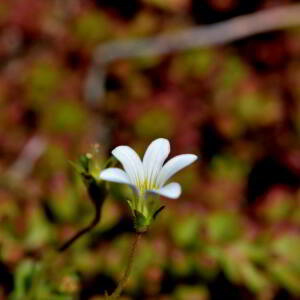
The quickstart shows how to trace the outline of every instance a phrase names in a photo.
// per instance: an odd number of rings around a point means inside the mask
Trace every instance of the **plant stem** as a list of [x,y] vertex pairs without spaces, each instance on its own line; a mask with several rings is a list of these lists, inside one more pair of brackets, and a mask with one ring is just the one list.
[[58,251],[61,252],[65,251],[68,248],[79,238],[83,235],[90,231],[100,222],[101,214],[101,207],[99,210],[99,208],[95,206],[95,216],[91,224],[81,230],[74,236],[59,248]]
[[129,252],[128,262],[123,276],[114,292],[109,296],[108,296],[105,298],[111,300],[115,299],[118,299],[120,296],[122,292],[129,277],[133,264],[136,251],[138,243],[142,234],[143,233],[137,232],[136,232],[132,247],[130,253]]

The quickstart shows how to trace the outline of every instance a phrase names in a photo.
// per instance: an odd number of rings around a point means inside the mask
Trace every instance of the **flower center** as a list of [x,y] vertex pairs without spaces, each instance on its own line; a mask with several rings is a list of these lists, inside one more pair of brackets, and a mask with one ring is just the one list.
[[137,186],[140,191],[141,194],[145,194],[143,193],[147,190],[159,189],[158,188],[155,183],[150,182],[147,178],[144,181],[138,182]]

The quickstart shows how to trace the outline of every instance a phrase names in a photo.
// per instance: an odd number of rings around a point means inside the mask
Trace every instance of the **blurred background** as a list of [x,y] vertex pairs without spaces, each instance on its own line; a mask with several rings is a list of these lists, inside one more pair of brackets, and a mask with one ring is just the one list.
[[[185,49],[153,55],[127,55],[114,59],[114,51],[101,51],[101,46],[113,41],[138,39],[163,33],[172,33],[196,27],[201,28],[239,16],[283,6],[296,5],[293,0],[63,0],[12,0],[0,2],[0,299],[99,300],[105,291],[112,292],[124,270],[134,231],[130,214],[122,195],[122,185],[112,185],[112,194],[104,203],[101,221],[95,229],[80,239],[64,252],[58,253],[56,249],[93,219],[94,209],[81,179],[68,162],[89,151],[96,142],[99,146],[97,160],[105,162],[114,146],[128,144],[142,154],[149,143],[157,137],[167,137],[171,143],[171,156],[182,153],[195,153],[202,159],[175,176],[182,185],[184,194],[176,201],[162,199],[166,208],[140,242],[133,271],[124,292],[123,300],[138,299],[154,300],[283,299],[299,299],[300,295],[300,59],[300,26],[253,35],[226,43]],[[123,52],[118,44],[113,50]],[[220,36],[228,34],[225,30]]]

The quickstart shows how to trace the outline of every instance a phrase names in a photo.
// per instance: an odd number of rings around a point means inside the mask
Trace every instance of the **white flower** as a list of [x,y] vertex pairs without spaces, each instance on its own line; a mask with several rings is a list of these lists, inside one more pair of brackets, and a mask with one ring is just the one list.
[[113,156],[120,161],[125,171],[118,168],[110,168],[103,170],[100,174],[100,179],[108,181],[126,184],[132,187],[137,197],[140,198],[146,199],[149,194],[161,195],[162,196],[174,199],[179,197],[181,193],[181,187],[178,183],[174,182],[167,184],[166,183],[174,174],[194,162],[197,158],[197,156],[193,154],[185,154],[176,156],[164,164],[165,161],[170,152],[170,144],[168,140],[163,138],[160,138],[155,140],[150,144],[145,153],[142,161],[135,151],[131,148],[127,146],[117,146],[112,152]]

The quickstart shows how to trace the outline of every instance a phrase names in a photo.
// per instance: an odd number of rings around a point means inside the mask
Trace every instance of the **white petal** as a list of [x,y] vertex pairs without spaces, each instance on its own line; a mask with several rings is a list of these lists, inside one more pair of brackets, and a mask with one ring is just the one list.
[[176,183],[170,183],[165,186],[157,190],[151,190],[147,191],[147,193],[160,195],[168,198],[175,199],[179,197],[181,193],[181,188],[180,184]]
[[100,172],[100,179],[107,181],[126,184],[131,184],[130,180],[127,174],[122,170],[118,168],[108,168]]
[[126,172],[130,179],[131,183],[135,185],[139,185],[139,183],[144,181],[144,175],[142,162],[136,152],[131,148],[127,146],[117,146],[112,152],[112,153],[121,163]]
[[169,154],[170,152],[170,144],[168,140],[163,138],[159,138],[159,139],[154,140],[148,147],[144,155],[143,162],[144,172],[145,178],[148,182],[148,186],[150,187],[156,184],[157,177],[160,171],[165,160]]
[[166,183],[169,178],[182,169],[194,162],[197,158],[197,156],[193,154],[182,154],[184,155],[179,155],[173,158],[166,163],[161,170],[158,177],[158,186],[162,186]]

